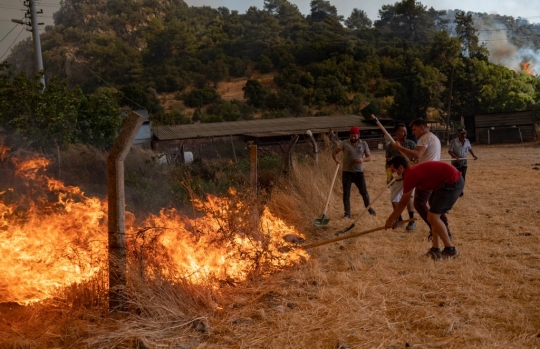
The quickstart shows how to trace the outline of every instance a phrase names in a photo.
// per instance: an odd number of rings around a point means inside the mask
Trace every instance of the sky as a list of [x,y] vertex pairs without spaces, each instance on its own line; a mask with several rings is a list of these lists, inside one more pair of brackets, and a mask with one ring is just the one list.
[[[540,1],[536,0],[527,1],[505,0],[420,0],[421,4],[428,8],[432,7],[436,10],[453,10],[458,9],[466,11],[493,13],[525,18],[532,23],[540,23]],[[26,8],[23,0],[0,0],[0,61],[6,58],[11,48],[16,42],[31,36],[31,32],[25,30],[25,26],[11,22],[11,19],[23,19]],[[384,4],[395,4],[398,0],[330,0],[331,4],[337,8],[338,14],[347,18],[354,8],[364,10],[372,21],[378,20],[378,11]],[[209,6],[216,8],[221,6],[244,13],[252,5],[262,10],[265,0],[184,0],[189,6]],[[39,20],[47,25],[53,25],[52,15],[59,9],[60,0],[37,0],[37,10],[42,9],[43,13]],[[288,0],[297,6],[302,14],[308,14],[310,9],[310,0]],[[40,26],[40,30],[43,31],[44,26]]]

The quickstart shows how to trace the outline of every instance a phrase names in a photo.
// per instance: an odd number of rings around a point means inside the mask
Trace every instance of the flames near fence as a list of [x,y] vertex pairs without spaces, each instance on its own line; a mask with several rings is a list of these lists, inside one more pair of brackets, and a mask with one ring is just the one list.
[[[99,198],[86,196],[79,187],[69,186],[45,174],[50,161],[44,157],[19,158],[4,155],[0,164],[4,176],[0,183],[0,301],[25,304],[57,297],[66,288],[97,279],[103,288],[95,292],[107,293],[107,203]],[[172,208],[162,209],[159,215],[149,214],[145,219],[128,213],[126,219],[126,235],[129,269],[150,278],[157,272],[173,281],[179,281],[216,288],[241,282],[252,277],[266,275],[305,260],[309,257],[303,249],[283,249],[288,244],[282,237],[292,234],[302,237],[295,229],[273,215],[266,207],[232,191],[225,197],[208,196],[204,200],[193,196],[194,216],[190,217]]]

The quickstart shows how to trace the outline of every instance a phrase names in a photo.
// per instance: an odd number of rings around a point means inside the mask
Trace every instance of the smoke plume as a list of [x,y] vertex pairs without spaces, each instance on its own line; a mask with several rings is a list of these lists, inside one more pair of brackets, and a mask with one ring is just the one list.
[[507,34],[509,30],[503,23],[497,23],[487,24],[479,18],[475,18],[474,24],[479,33],[479,38],[480,42],[484,42],[490,53],[489,59],[492,63],[506,67],[517,72],[525,72],[536,76],[540,75],[540,51],[527,46],[519,47],[515,46],[509,39]]

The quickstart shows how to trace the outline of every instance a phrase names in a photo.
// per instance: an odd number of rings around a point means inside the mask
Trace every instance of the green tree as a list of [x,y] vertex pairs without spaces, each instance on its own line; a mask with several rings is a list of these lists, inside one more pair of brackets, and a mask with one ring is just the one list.
[[379,12],[380,19],[375,22],[375,27],[379,29],[384,29],[389,31],[399,37],[416,43],[429,42],[436,29],[433,20],[428,14],[426,7],[422,5],[419,1],[411,0],[403,0],[392,5],[383,5]]
[[39,81],[39,73],[29,80],[24,74],[13,75],[10,71],[6,71],[10,66],[3,62],[0,66],[0,121],[9,131],[18,133],[28,138],[33,146],[43,150],[78,142],[82,142],[103,148],[111,145],[122,119],[118,103],[120,95],[115,89],[105,89],[99,90],[92,94],[84,95],[80,88],[69,89],[65,83],[61,83],[55,78],[49,81],[46,89],[42,90],[42,86]]
[[444,89],[444,84],[445,76],[440,73],[436,68],[424,65],[421,61],[412,57],[405,64],[406,69],[403,72],[404,77],[397,86],[394,102],[389,112],[394,119],[409,121],[419,118],[427,118],[426,114],[429,107],[433,107],[437,109],[442,108],[441,96]]
[[349,17],[345,20],[345,24],[347,28],[352,29],[367,29],[371,27],[373,23],[372,22],[369,18],[364,10],[360,10],[356,8],[354,8]]
[[336,6],[331,5],[330,1],[326,0],[312,0],[310,3],[311,14],[311,18],[316,21],[321,21],[329,17],[333,18],[340,21],[343,20],[343,16],[339,16],[337,10]]
[[484,44],[480,44],[471,14],[467,14],[463,11],[457,12],[455,17],[456,29],[456,33],[461,43],[462,47],[463,55],[470,58],[475,57],[479,59],[487,60],[488,52]]
[[221,98],[218,92],[212,88],[207,87],[200,89],[195,89],[187,93],[183,96],[183,100],[186,106],[193,108],[199,108],[217,101]]
[[244,97],[249,105],[253,106],[257,108],[260,108],[264,106],[264,102],[269,93],[268,89],[265,88],[260,81],[256,80],[248,80],[245,85],[242,89],[244,92]]

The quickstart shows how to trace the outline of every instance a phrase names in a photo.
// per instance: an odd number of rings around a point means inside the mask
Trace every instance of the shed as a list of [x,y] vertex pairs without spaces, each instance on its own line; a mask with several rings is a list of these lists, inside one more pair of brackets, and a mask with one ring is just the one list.
[[[213,158],[218,157],[224,157],[233,158],[235,151],[240,152],[245,148],[246,143],[250,142],[261,147],[279,146],[290,141],[294,135],[299,135],[299,144],[310,142],[305,131],[310,130],[316,138],[322,142],[318,136],[331,130],[341,139],[348,137],[349,127],[356,126],[361,128],[361,139],[367,141],[370,148],[377,149],[378,144],[383,142],[383,134],[374,122],[357,115],[341,115],[337,116],[303,117],[274,119],[262,119],[227,122],[190,124],[186,125],[162,126],[156,126],[152,128],[153,137],[152,144],[154,150],[158,152],[179,152],[181,147],[186,151],[191,151],[195,157]],[[380,120],[384,125],[393,124],[393,120]]]
[[526,111],[520,111],[500,113],[481,114],[468,116],[463,117],[463,124],[468,131],[467,136],[471,141],[478,143],[490,144],[505,143],[532,141],[536,138],[534,111],[531,109]]
[[134,110],[134,112],[142,116],[144,120],[134,140],[133,145],[137,145],[146,148],[150,148],[152,139],[152,125],[149,119],[149,114],[147,110]]

